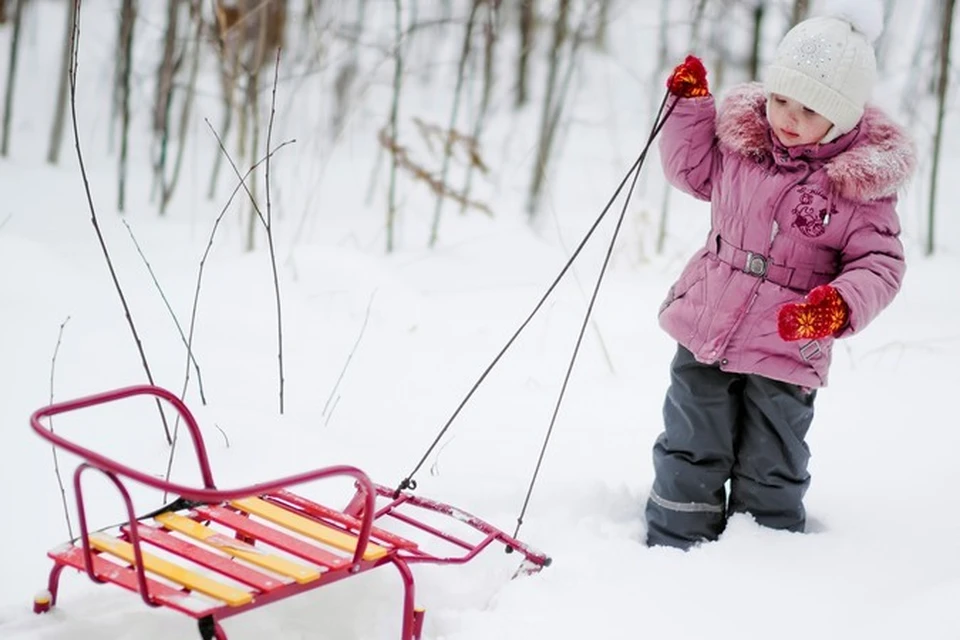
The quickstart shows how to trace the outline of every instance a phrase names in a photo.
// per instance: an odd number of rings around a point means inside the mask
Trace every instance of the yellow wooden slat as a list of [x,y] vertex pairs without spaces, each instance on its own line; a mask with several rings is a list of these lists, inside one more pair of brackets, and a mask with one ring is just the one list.
[[169,530],[178,532],[257,566],[291,578],[302,584],[318,579],[321,575],[319,570],[293,562],[283,557],[261,551],[255,547],[230,538],[196,521],[178,514],[169,512],[155,516],[154,520]]
[[[340,531],[304,517],[256,497],[252,497],[231,501],[233,506],[251,514],[256,515],[269,521],[338,549],[352,553],[356,552],[357,537]],[[363,556],[363,560],[376,560],[388,554],[388,549],[372,543],[368,543]]]
[[[143,555],[144,569],[148,571],[168,579],[191,590],[220,600],[231,606],[239,606],[249,603],[253,598],[251,593],[219,582],[144,551]],[[103,534],[94,534],[89,537],[90,545],[97,550],[111,554],[130,563],[134,563],[134,552],[131,544]]]

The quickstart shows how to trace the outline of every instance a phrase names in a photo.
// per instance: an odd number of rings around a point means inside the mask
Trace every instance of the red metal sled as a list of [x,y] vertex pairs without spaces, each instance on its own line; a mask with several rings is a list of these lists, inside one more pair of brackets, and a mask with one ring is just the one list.
[[[46,594],[36,597],[33,610],[41,614],[55,605],[61,572],[68,566],[84,571],[94,582],[114,584],[137,593],[150,607],[167,607],[197,619],[202,639],[226,640],[220,620],[390,563],[399,571],[404,589],[401,640],[419,640],[425,612],[416,607],[412,563],[458,564],[467,562],[495,541],[523,555],[525,566],[535,571],[549,564],[549,559],[495,527],[454,507],[372,483],[362,471],[352,466],[333,466],[236,489],[217,490],[201,433],[194,416],[173,393],[158,387],[143,384],[46,406],[31,415],[31,426],[42,438],[82,458],[73,478],[81,537],[47,553],[54,560]],[[169,482],[137,470],[73,443],[40,422],[57,415],[134,396],[149,396],[171,404],[189,431],[204,487],[200,488]],[[83,499],[82,476],[95,469],[112,481],[126,506],[127,523],[110,531],[89,532]],[[344,511],[333,509],[291,492],[290,488],[310,481],[345,476],[354,479],[355,493]],[[168,508],[138,517],[124,480],[129,480],[179,497]],[[475,540],[437,524],[437,520],[465,525]],[[387,530],[389,524],[403,523],[404,535]],[[426,550],[431,545],[453,550],[449,555]]]

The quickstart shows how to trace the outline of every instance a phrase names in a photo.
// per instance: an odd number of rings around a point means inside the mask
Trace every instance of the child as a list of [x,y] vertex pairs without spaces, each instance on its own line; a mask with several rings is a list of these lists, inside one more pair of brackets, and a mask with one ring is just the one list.
[[711,229],[705,246],[692,257],[660,308],[659,323],[679,344],[663,411],[665,428],[652,449],[656,476],[646,508],[649,544],[685,548],[721,535],[729,513],[750,513],[760,525],[791,531],[805,530],[803,496],[809,484],[807,432],[813,418],[816,389],[826,385],[834,339],[861,332],[898,293],[905,268],[895,196],[911,175],[916,160],[909,137],[879,110],[865,105],[877,76],[871,39],[847,17],[816,17],[798,24],[781,40],[764,82],[738,86],[717,110],[701,62],[692,56],[676,68],[667,84],[677,104],[662,131],[660,145],[664,170],[672,185],[711,204]]

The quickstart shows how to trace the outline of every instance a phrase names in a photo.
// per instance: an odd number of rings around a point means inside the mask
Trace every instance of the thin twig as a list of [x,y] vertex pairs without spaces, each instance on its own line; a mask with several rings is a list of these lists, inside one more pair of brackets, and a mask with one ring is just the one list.
[[368,323],[373,301],[376,294],[376,289],[371,295],[370,299],[367,306],[363,323],[361,329],[347,358],[336,382],[330,393],[322,411],[321,415],[326,415],[329,406],[333,398],[336,393],[350,363],[361,341]]
[[[149,384],[155,385],[139,335],[133,320],[131,312],[121,286],[100,227],[85,166],[81,149],[76,106],[76,89],[80,32],[80,11],[82,0],[75,0],[75,11],[73,47],[69,78],[71,115],[76,152],[92,223],[95,231],[116,291],[122,304],[127,322],[137,347]],[[173,440],[160,400],[156,399],[156,405],[159,411],[168,445],[173,445]]]
[[[187,339],[185,334],[175,312],[168,300],[149,261],[147,259],[128,222],[124,219],[122,222],[126,228],[130,237],[148,272],[161,298],[173,321],[184,345],[187,346]],[[197,375],[198,388],[202,404],[207,405],[200,368],[193,352],[188,348],[188,356],[193,365]]]
[[230,448],[230,442],[226,432],[216,423],[213,423],[213,425],[221,434],[224,439],[226,448]]
[[[51,449],[53,457],[54,469],[58,485],[60,490],[64,513],[68,531],[68,539],[74,539],[72,525],[68,506],[66,493],[60,469],[57,451],[54,445]],[[58,336],[51,362],[50,379],[50,388],[49,403],[53,405],[54,397],[54,383],[56,363],[59,350],[62,340],[63,333],[66,325],[70,321],[70,316],[68,316],[61,324],[59,328]],[[53,418],[49,417],[48,422],[51,433],[54,433],[53,422]]]
[[[222,139],[213,127],[209,120],[205,118],[204,121],[215,137],[219,147],[223,155],[228,161],[233,169],[235,174],[239,181],[237,188],[234,193],[241,188],[245,191],[253,206],[255,212],[264,226],[267,224],[265,217],[249,188],[246,184],[245,179],[251,171],[268,158],[274,154],[268,153],[263,160],[252,167],[246,174],[242,175],[225,146]],[[283,146],[296,140],[285,142]],[[231,200],[234,197],[232,193]]]
[[[284,142],[248,169],[247,173],[242,176],[215,220],[205,249],[199,264],[187,338],[187,349],[188,357],[185,368],[185,377],[181,392],[181,400],[185,395],[189,380],[190,360],[195,329],[201,286],[205,264],[213,245],[214,239],[219,226],[238,192],[245,186],[245,181],[267,158],[294,141],[290,140]],[[179,423],[174,431],[174,442],[169,455],[165,478],[169,481],[175,454]],[[211,129],[223,148],[221,139],[211,125]],[[210,122],[205,120],[209,126]]]
[[[279,393],[279,409],[281,415],[284,411],[284,380],[282,314],[281,297],[274,238],[272,231],[272,213],[270,179],[270,155],[268,154],[266,159],[265,172],[265,194],[267,211],[265,229],[270,257],[274,285],[277,321],[278,357]],[[266,147],[269,152],[271,144],[276,106],[276,97],[281,54],[281,50],[278,46],[276,54],[275,73],[273,83],[270,118],[268,126]]]
[[331,419],[335,409],[339,403],[341,396],[338,395],[331,408],[330,413],[326,418],[324,422],[324,427],[326,427]]
[[13,217],[13,213],[11,213],[6,216],[2,222],[0,222],[0,229],[1,231],[12,218]]

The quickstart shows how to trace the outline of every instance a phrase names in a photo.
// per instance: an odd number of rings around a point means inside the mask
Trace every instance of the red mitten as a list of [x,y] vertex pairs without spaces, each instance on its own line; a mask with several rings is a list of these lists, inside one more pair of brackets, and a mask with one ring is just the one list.
[[849,308],[837,290],[829,285],[822,285],[813,289],[806,298],[806,302],[785,304],[778,311],[778,331],[781,338],[786,341],[807,340],[814,340],[835,334],[846,324],[849,314]]
[[668,79],[666,85],[671,94],[681,97],[701,97],[709,95],[709,89],[707,79],[707,73],[700,59],[692,55],[688,55],[684,62],[676,67]]

